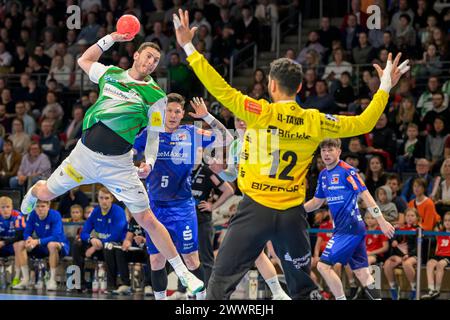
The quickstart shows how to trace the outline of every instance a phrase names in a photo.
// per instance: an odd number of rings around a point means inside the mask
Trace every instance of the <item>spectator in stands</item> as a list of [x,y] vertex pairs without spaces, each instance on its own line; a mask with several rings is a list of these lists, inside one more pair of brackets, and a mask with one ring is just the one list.
[[153,33],[146,37],[144,41],[154,41],[154,39],[158,39],[161,45],[161,49],[165,52],[169,52],[170,42],[170,38],[166,36],[163,32],[162,26],[162,22],[156,21],[153,25]]
[[80,104],[76,104],[73,108],[72,113],[72,119],[67,127],[64,132],[65,133],[66,141],[64,147],[64,152],[69,153],[74,147],[79,138],[81,138],[84,113],[84,108]]
[[253,74],[253,80],[252,84],[248,89],[247,91],[252,91],[252,88],[253,90],[255,84],[262,84],[265,88],[267,84],[267,80],[265,72],[260,68],[256,68]]
[[426,24],[425,28],[420,28],[418,33],[419,37],[421,43],[423,48],[426,48],[426,45],[432,42],[432,37],[434,29],[438,27],[438,16],[433,14],[429,15],[426,19]]
[[334,93],[334,98],[336,103],[339,107],[339,114],[346,114],[348,111],[348,105],[355,101],[355,96],[353,88],[351,82],[351,77],[348,72],[344,72],[341,74],[339,86]]
[[441,59],[436,47],[433,43],[429,43],[426,50],[423,54],[423,59],[416,62],[420,64],[418,70],[418,76],[424,77],[433,76],[439,76],[442,72],[443,64],[441,61]]
[[357,35],[364,30],[363,29],[360,25],[357,24],[357,19],[355,15],[351,14],[348,16],[347,23],[347,27],[341,29],[341,40],[343,44],[345,50],[350,51],[355,47],[358,45],[358,39]]
[[6,112],[9,117],[11,117],[14,115],[15,111],[15,103],[13,99],[11,94],[11,90],[7,88],[3,88],[1,92],[1,104],[2,104],[6,106]]
[[450,194],[449,190],[450,186],[450,158],[446,158],[443,162],[440,169],[440,177],[436,180],[437,188],[434,186],[432,195],[431,196],[435,204],[436,209],[442,218],[446,212],[450,210]]
[[437,12],[432,8],[432,3],[431,1],[423,0],[418,0],[417,3],[417,7],[414,12],[414,22],[413,24],[414,28],[418,29],[422,29],[426,27],[427,25],[427,18],[431,16],[435,17],[437,16]]
[[224,29],[226,25],[227,26],[234,27],[234,18],[231,16],[229,7],[228,8],[228,5],[221,7],[219,12],[220,14],[220,19],[214,22],[213,27],[212,35],[213,37],[220,36]]
[[190,23],[190,28],[196,27],[198,28],[202,25],[206,26],[210,32],[212,29],[210,23],[208,22],[204,16],[203,10],[195,9],[191,11],[191,14],[193,14],[193,18],[191,24]]
[[28,63],[28,54],[27,54],[25,46],[20,44],[16,46],[16,50],[15,54],[13,58],[12,66],[12,70],[10,70],[14,73],[22,73],[25,71],[27,63]]
[[268,100],[269,98],[268,92],[267,91],[266,86],[261,83],[255,83],[253,86],[251,91],[249,92],[249,96],[253,98],[258,100],[263,99]]
[[68,52],[68,47],[66,43],[64,42],[59,42],[57,45],[56,50],[56,54],[62,57],[63,59],[63,64],[68,67],[70,71],[73,71],[74,70],[75,62],[74,56]]
[[344,29],[348,27],[349,23],[349,18],[350,20],[353,15],[355,17],[356,21],[356,23],[360,26],[366,26],[368,15],[367,13],[361,10],[361,1],[359,0],[352,0],[351,3],[351,13],[347,14],[344,18],[340,29]]
[[358,34],[358,46],[357,46],[352,49],[352,53],[353,61],[356,64],[369,64],[375,58],[376,54],[376,53],[373,47],[369,44],[368,39],[368,34],[364,31],[363,31]]
[[[417,126],[420,122],[420,117],[414,105],[414,98],[411,96],[406,96],[401,100],[400,107],[397,113],[396,118],[396,126],[398,129],[397,136],[401,138],[408,137],[407,132],[409,125],[413,123]],[[418,126],[418,130],[420,129]]]
[[396,164],[396,169],[398,173],[414,171],[415,165],[414,163],[415,159],[423,158],[425,155],[425,143],[419,135],[418,125],[414,123],[409,123],[407,127],[406,134],[406,140],[403,141],[398,150],[398,154]]
[[305,102],[308,97],[317,96],[317,94],[315,88],[317,77],[316,71],[313,69],[307,69],[305,72],[304,77],[304,81],[301,89],[297,96],[297,101],[301,106]]
[[365,134],[365,138],[367,146],[366,151],[367,153],[378,154],[384,157],[386,163],[387,169],[391,169],[393,165],[396,155],[397,143],[395,133],[392,129],[388,127],[388,121],[387,117],[384,112],[380,117],[371,133]]
[[405,52],[408,56],[412,56],[412,53],[416,44],[416,36],[417,38],[416,32],[412,26],[411,19],[408,14],[401,14],[399,24],[396,30],[394,42],[401,52]]
[[210,52],[207,52],[206,49],[206,45],[205,41],[201,40],[198,40],[198,41],[195,45],[196,50],[205,57],[206,60],[210,61],[211,56]]
[[12,177],[16,176],[20,166],[22,157],[20,153],[16,152],[13,148],[13,144],[11,140],[6,139],[3,144],[2,153],[0,153],[0,188],[9,187],[9,181]]
[[[440,291],[446,267],[450,264],[450,248],[449,244],[450,240],[450,235],[441,235],[436,237],[437,243],[435,254],[427,263],[427,275],[428,287],[429,291],[427,295],[422,296],[422,299],[426,300],[435,299],[440,296]],[[444,216],[443,220],[443,225],[442,230],[438,231],[450,232],[450,212],[447,212]]]
[[319,110],[323,113],[333,114],[338,111],[338,107],[336,104],[332,95],[328,93],[328,88],[326,82],[323,80],[318,80],[315,85],[316,96],[309,96],[304,103],[304,107],[309,108],[314,108]]
[[[23,236],[25,241],[19,242],[19,251],[27,250],[33,257],[40,258],[49,257],[50,273],[50,277],[45,286],[48,291],[57,291],[56,272],[59,262],[59,258],[69,254],[69,244],[64,234],[62,221],[60,213],[50,208],[50,201],[46,201],[38,200],[35,209],[30,214],[28,218]],[[37,238],[32,238],[34,233]]]
[[164,30],[168,30],[172,28],[172,24],[173,14],[178,14],[178,10],[181,9],[185,10],[184,9],[184,5],[183,7],[182,2],[184,1],[180,0],[172,0],[174,6],[167,10],[165,10],[164,19]]
[[432,231],[437,223],[441,220],[441,218],[436,211],[434,202],[431,198],[427,197],[425,193],[427,185],[427,181],[422,178],[416,178],[413,183],[413,191],[415,198],[408,203],[408,208],[416,208],[421,218],[421,224],[422,228],[426,231]]
[[[276,28],[276,24],[278,21],[278,7],[273,3],[269,3],[269,0],[259,0],[259,3],[256,7],[255,12],[255,16],[259,21],[261,25],[261,34],[263,38],[262,45],[262,51],[274,51],[275,49]],[[272,41],[268,42],[267,40]],[[270,37],[267,35],[271,35]]]
[[207,26],[200,26],[193,39],[193,43],[194,45],[198,43],[200,41],[204,41],[205,43],[205,50],[208,52],[210,52],[212,48],[213,44],[213,39],[212,39],[210,31],[205,27]]
[[393,55],[397,53],[398,51],[398,50],[393,40],[393,35],[391,31],[387,30],[383,32],[383,43],[378,49],[379,51],[383,49],[386,49],[387,51],[392,53]]
[[420,159],[416,159],[416,173],[406,181],[402,188],[401,196],[408,202],[415,198],[413,191],[413,181],[418,178],[423,178],[426,182],[426,194],[430,196],[432,191],[433,185],[433,177],[429,173],[430,168],[430,164],[428,160],[424,158]]
[[348,62],[344,60],[344,53],[342,49],[337,49],[332,53],[333,58],[333,62],[330,63],[326,66],[324,74],[321,78],[330,82],[337,82],[343,72],[348,72],[352,76],[352,65]]
[[12,64],[13,60],[13,58],[12,54],[8,51],[6,49],[5,43],[0,41],[0,73],[8,73],[10,72],[10,68]]
[[440,166],[444,158],[444,148],[445,142],[447,138],[447,134],[445,128],[446,127],[444,118],[440,116],[437,116],[434,121],[432,129],[426,137],[425,150],[426,158],[432,162],[430,164],[432,172],[436,172]]
[[184,96],[190,96],[191,85],[193,76],[191,71],[185,64],[181,63],[179,53],[172,53],[170,59],[170,64],[168,67],[168,72],[170,80],[170,85],[171,91],[178,92]]
[[70,212],[70,208],[74,205],[78,205],[82,207],[83,208],[87,207],[89,204],[89,199],[86,194],[82,191],[81,191],[79,187],[77,187],[72,189],[63,195],[62,195],[58,205],[58,211],[61,213],[62,217],[66,218],[69,216]]
[[365,184],[366,184],[368,190],[371,194],[375,194],[375,190],[379,187],[385,185],[387,180],[387,175],[384,171],[384,165],[382,160],[379,155],[373,155],[370,159],[368,163],[368,167],[367,167]]
[[[245,47],[248,43],[254,42],[258,43],[260,38],[260,27],[258,19],[255,18],[253,14],[252,9],[249,5],[244,5],[242,8],[242,19],[238,19],[236,23],[236,42],[239,48]],[[237,5],[232,8],[232,10],[237,7]]]
[[[444,120],[444,124],[448,124],[450,120],[449,105],[449,99],[441,92],[439,91],[432,94],[431,100],[432,104],[432,109],[426,112],[422,120],[422,124],[425,130],[429,133],[433,131],[433,127],[435,119],[439,117]],[[448,132],[448,128],[445,129],[444,132]]]
[[303,62],[302,66],[304,70],[309,69],[314,69],[318,75],[319,78],[323,73],[323,67],[322,67],[320,55],[314,50],[312,49],[307,51],[304,63]]
[[394,13],[394,14],[391,19],[391,27],[397,35],[400,28],[401,28],[401,24],[400,20],[401,16],[405,14],[409,16],[409,20],[412,21],[414,18],[414,14],[413,10],[409,7],[408,2],[408,0],[399,0],[398,5],[398,11]]
[[366,177],[364,172],[366,172],[367,165],[366,154],[363,149],[363,146],[360,137],[353,137],[349,139],[348,147],[348,151],[357,155],[359,160],[359,164],[358,169],[363,172],[361,176],[364,176],[364,181]]
[[383,46],[384,42],[384,33],[387,29],[386,27],[388,24],[388,18],[387,16],[383,14],[380,20],[380,29],[376,28],[368,30],[368,40],[371,46],[376,50]]
[[52,58],[48,55],[45,53],[44,48],[42,45],[38,45],[35,47],[34,54],[40,59],[38,59],[41,65],[47,70],[49,70],[51,65],[51,62]]
[[61,149],[61,143],[58,137],[54,133],[53,122],[49,120],[45,119],[41,122],[41,133],[39,137],[39,143],[42,149],[44,154],[48,156],[53,168],[55,168],[58,163]]
[[291,48],[288,48],[285,53],[284,57],[292,60],[295,60],[296,56],[295,50]]
[[421,94],[416,106],[417,109],[420,114],[421,118],[423,118],[427,112],[433,109],[433,106],[432,97],[434,93],[438,92],[440,84],[439,81],[438,77],[434,76],[432,76],[428,78],[427,89]]
[[96,21],[96,16],[93,12],[89,12],[87,16],[87,25],[81,29],[81,31],[77,39],[78,41],[82,39],[86,40],[88,44],[90,44],[94,43],[97,39],[97,33],[100,27],[100,26]]
[[[365,238],[365,242],[367,250],[368,264],[371,265],[384,261],[385,257],[384,258],[385,253],[389,250],[389,243],[388,239],[385,235],[381,233],[382,234],[367,234]],[[366,229],[369,231],[381,231],[377,221],[371,214],[364,214],[364,220],[366,224]]]
[[397,209],[395,205],[392,201],[392,191],[387,184],[376,189],[375,194],[375,198],[378,205],[386,221],[390,223],[395,226],[402,225],[404,222],[399,220],[399,214]]
[[230,63],[230,58],[233,52],[236,48],[236,44],[234,36],[234,31],[230,25],[226,25],[223,30],[221,34],[217,38],[213,40],[213,43],[211,51],[211,57],[215,66],[222,66],[227,69]]
[[[111,250],[104,250],[107,243],[114,243],[121,244],[125,238],[127,230],[127,222],[124,210],[120,206],[113,204],[114,196],[104,187],[98,191],[98,198],[99,206],[96,207],[84,224],[80,237],[82,241],[74,241],[72,253],[74,264],[80,267],[81,275],[82,288],[85,287],[84,272],[84,257],[91,257],[95,255],[101,259],[104,257],[107,267],[107,279],[108,287],[107,291],[112,292],[116,287],[116,277],[115,260]],[[95,231],[95,235],[91,236],[91,231]],[[121,280],[126,281],[126,279]]]
[[64,114],[63,109],[58,101],[57,93],[49,91],[46,96],[46,100],[47,104],[42,111],[42,120],[47,119],[53,123],[53,127],[56,132],[59,132],[61,129],[62,121]]
[[94,209],[95,208],[91,205],[89,205],[85,207],[83,215],[84,219],[87,220]]
[[9,139],[13,142],[13,146],[15,151],[21,154],[23,154],[27,151],[30,144],[31,140],[29,135],[25,133],[24,128],[24,123],[22,119],[15,118],[12,123],[12,133],[9,137]]
[[32,74],[31,75],[37,77],[35,78],[39,79],[38,84],[41,85],[44,83],[43,78],[45,76],[48,74],[48,69],[44,68],[42,64],[41,60],[38,56],[34,55],[31,55],[28,60],[28,67],[25,72]]
[[319,41],[319,33],[316,31],[311,31],[308,36],[308,41],[305,46],[300,52],[296,60],[302,65],[306,64],[307,56],[307,54],[311,51],[315,51],[319,56],[319,62],[322,58],[322,57],[326,50]]
[[45,179],[49,177],[51,172],[51,165],[49,160],[47,156],[43,154],[40,146],[37,142],[31,142],[28,148],[28,152],[22,157],[21,163],[16,176],[10,178],[10,187],[16,189],[25,189],[28,184],[28,180],[30,180],[30,186],[37,182],[38,180]]
[[46,82],[47,84],[50,79],[54,79],[58,82],[57,83],[61,85],[65,88],[69,87],[71,83],[71,69],[66,65],[64,63],[63,57],[59,55],[55,55],[53,59],[52,65],[53,65],[52,69],[50,69]]
[[[416,285],[414,277],[415,274],[413,266],[416,264],[417,244],[415,235],[396,235],[391,245],[392,249],[392,254],[386,261],[383,267],[385,275],[388,281],[390,288],[390,293],[393,300],[399,300],[400,296],[400,288],[396,282],[394,272],[396,267],[402,264],[407,277],[410,282],[411,290],[409,297],[411,299],[415,299],[415,285]],[[405,212],[405,226],[396,229],[402,231],[415,231],[419,226],[420,216],[416,208],[408,208]]]
[[16,118],[22,120],[24,124],[24,129],[25,133],[31,137],[35,133],[36,129],[36,123],[34,119],[34,118],[27,114],[27,111],[24,102],[21,101],[16,103],[15,108]]
[[399,175],[397,174],[390,174],[387,179],[387,183],[386,183],[390,188],[392,192],[392,201],[395,205],[399,214],[399,226],[403,226],[404,222],[404,212],[406,211],[407,205],[406,201],[400,196],[398,192],[402,189],[400,188],[401,184],[401,180]]
[[440,28],[435,28],[433,31],[432,37],[432,41],[436,46],[437,48],[442,61],[448,61],[450,57],[449,45],[449,41],[447,39],[447,33],[445,32]]
[[321,20],[320,25],[320,29],[317,31],[319,35],[319,41],[322,46],[326,49],[331,48],[332,46],[332,41],[335,40],[340,40],[341,37],[339,29],[331,24],[330,21],[330,17],[324,16]]
[[6,110],[6,105],[2,104],[0,104],[0,125],[2,125],[6,132],[9,133],[11,132],[11,118],[7,115]]
[[359,169],[360,164],[359,155],[355,153],[351,152],[346,152],[348,153],[343,154],[342,159],[353,167],[363,180],[364,182],[365,178],[365,174]]
[[[70,207],[70,218],[62,218],[63,222],[76,223],[85,222],[83,218],[83,208],[81,205],[75,204],[71,206]],[[58,210],[59,212],[59,207]],[[81,232],[81,227],[80,230]]]
[[42,42],[43,50],[44,48],[44,53],[50,57],[53,57],[55,54],[57,45],[54,39],[54,34],[50,31],[45,31],[44,34],[44,41]]

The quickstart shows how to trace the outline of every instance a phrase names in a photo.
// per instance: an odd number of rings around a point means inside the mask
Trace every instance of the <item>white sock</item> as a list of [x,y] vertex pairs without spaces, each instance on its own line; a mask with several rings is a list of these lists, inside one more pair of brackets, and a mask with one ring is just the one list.
[[410,284],[411,288],[411,290],[416,290],[416,283],[415,282],[411,282]]
[[167,298],[166,291],[162,291],[160,292],[154,292],[155,301],[156,300],[167,300]]
[[435,287],[436,287],[436,291],[440,292],[441,286],[442,285],[437,285],[437,283]]
[[23,275],[23,281],[25,282],[29,282],[29,269],[28,265],[27,265],[20,267]]
[[181,258],[178,254],[177,256],[171,259],[168,259],[168,261],[171,265],[179,278],[181,276],[184,275],[182,274],[188,271]]
[[196,296],[196,300],[206,300],[206,290],[204,290],[202,291],[197,293]]
[[395,282],[389,282],[389,285],[391,289],[395,289],[397,286]]
[[17,265],[15,265],[14,270],[15,270],[15,274],[14,278],[16,278],[20,279],[21,267]]
[[430,291],[434,291],[435,289],[435,285],[434,284],[430,284],[429,283],[428,288]]
[[339,297],[336,297],[336,300],[347,300],[345,295],[343,295]]
[[50,268],[50,280],[52,280],[56,281],[56,268]]
[[280,284],[277,276],[272,277],[272,278],[265,280],[271,291],[274,296],[279,294],[283,292],[283,290]]

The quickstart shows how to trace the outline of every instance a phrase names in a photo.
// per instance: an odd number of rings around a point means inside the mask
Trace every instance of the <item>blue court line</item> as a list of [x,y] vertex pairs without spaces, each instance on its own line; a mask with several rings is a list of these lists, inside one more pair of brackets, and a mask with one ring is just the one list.
[[5,294],[1,293],[0,296],[0,300],[91,300],[93,299],[79,297],[61,296],[49,296],[39,295],[19,294]]

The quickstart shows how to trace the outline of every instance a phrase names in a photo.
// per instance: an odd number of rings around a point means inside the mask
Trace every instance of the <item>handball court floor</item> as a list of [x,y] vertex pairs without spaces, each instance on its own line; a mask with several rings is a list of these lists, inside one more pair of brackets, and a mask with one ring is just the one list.
[[4,289],[6,290],[0,290],[0,300],[154,300],[153,296],[149,297],[144,297],[143,293],[136,293],[129,295],[120,295],[120,296],[108,294],[109,295],[94,293],[96,294],[88,293],[82,293],[59,291],[50,292],[34,290],[24,290],[20,291],[16,290]]

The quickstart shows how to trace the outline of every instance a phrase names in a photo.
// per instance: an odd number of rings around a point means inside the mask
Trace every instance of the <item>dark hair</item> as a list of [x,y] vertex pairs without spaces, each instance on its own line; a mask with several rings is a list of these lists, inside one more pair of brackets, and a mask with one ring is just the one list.
[[269,75],[272,79],[277,81],[280,87],[281,91],[288,95],[295,95],[303,79],[303,74],[301,65],[287,58],[280,58],[273,61],[270,65],[270,70]]
[[385,30],[383,34],[390,34],[388,35],[392,36],[392,32],[388,30]]
[[322,149],[328,147],[341,148],[341,141],[339,138],[335,139],[331,138],[326,138],[328,139],[324,139],[319,145],[319,148]]
[[152,42],[143,42],[139,47],[137,51],[139,53],[140,53],[144,50],[149,47],[154,49],[158,51],[159,53],[161,50],[160,48],[156,43]]
[[173,103],[171,102],[178,103],[182,106],[183,110],[184,108],[185,102],[185,98],[181,95],[177,93],[169,93],[167,96],[168,101],[166,102],[169,103]]
[[392,173],[394,174],[390,174],[387,179],[387,181],[392,180],[396,180],[400,186],[402,182],[400,176],[396,173]]
[[443,93],[444,92],[438,91],[436,92],[435,92],[431,95],[440,95],[443,100],[445,97]]
[[411,17],[407,14],[401,14],[399,18],[399,19],[404,18],[407,20],[408,24],[411,22]]

